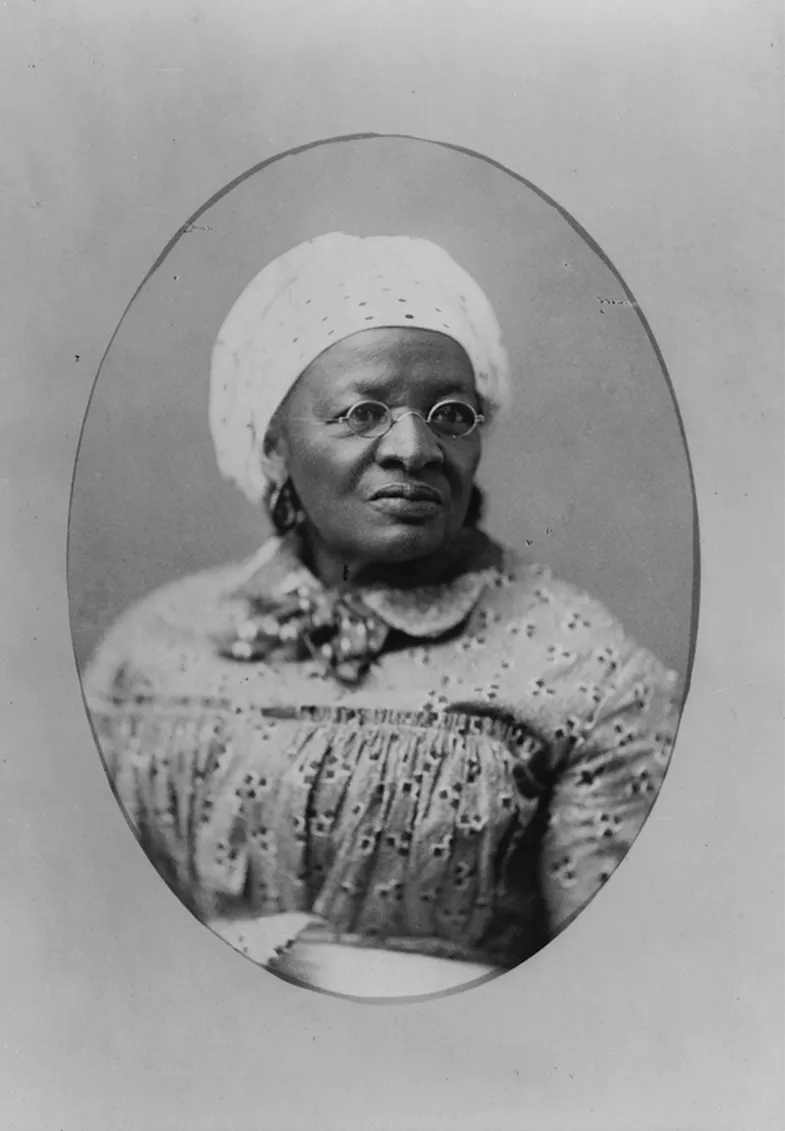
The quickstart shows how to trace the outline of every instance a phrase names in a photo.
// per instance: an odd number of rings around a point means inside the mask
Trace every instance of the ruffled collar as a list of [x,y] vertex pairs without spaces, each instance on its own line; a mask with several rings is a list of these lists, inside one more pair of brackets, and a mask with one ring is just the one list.
[[[435,584],[404,588],[382,585],[362,586],[348,591],[356,595],[390,627],[415,638],[438,637],[459,626],[470,614],[491,577],[502,568],[502,549],[483,532],[471,527],[460,536],[446,579]],[[328,590],[302,562],[302,543],[297,535],[290,534],[284,537],[271,537],[245,565],[240,580],[228,597],[235,600],[276,600],[301,592],[316,595],[344,592],[342,589]]]
[[271,538],[245,565],[226,597],[237,612],[231,631],[218,641],[220,651],[236,660],[259,661],[275,650],[287,650],[293,659],[316,658],[342,682],[357,683],[385,647],[392,629],[415,639],[436,639],[458,628],[469,616],[489,581],[502,567],[502,549],[479,530],[467,529],[461,536],[441,582],[403,589],[381,584],[327,589],[303,563],[301,543],[296,535]]

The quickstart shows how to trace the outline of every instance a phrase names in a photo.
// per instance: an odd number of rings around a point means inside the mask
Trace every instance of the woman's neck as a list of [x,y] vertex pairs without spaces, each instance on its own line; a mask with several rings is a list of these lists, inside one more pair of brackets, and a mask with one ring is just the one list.
[[302,535],[302,555],[304,563],[326,588],[355,587],[383,584],[396,588],[413,588],[438,583],[453,571],[457,556],[466,536],[460,536],[442,550],[429,556],[408,561],[374,561],[355,557],[325,546],[318,537],[306,528]]

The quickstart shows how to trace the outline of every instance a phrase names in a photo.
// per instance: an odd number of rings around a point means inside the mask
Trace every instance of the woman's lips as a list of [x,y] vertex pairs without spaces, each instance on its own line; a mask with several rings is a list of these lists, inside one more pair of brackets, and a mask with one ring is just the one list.
[[442,493],[427,484],[419,483],[400,482],[386,485],[379,489],[371,496],[373,500],[382,499],[401,499],[420,502],[430,502],[441,505],[443,501]]
[[391,515],[406,519],[426,518],[440,509],[444,502],[441,492],[426,484],[405,482],[388,484],[374,492],[371,498],[376,507]]

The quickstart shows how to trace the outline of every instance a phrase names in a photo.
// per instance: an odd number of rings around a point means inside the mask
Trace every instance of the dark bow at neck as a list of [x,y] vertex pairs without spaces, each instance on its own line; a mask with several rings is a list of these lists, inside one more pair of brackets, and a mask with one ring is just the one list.
[[236,612],[232,627],[216,641],[221,654],[241,662],[261,662],[276,653],[292,661],[316,660],[337,681],[351,685],[359,683],[388,644],[393,631],[419,640],[436,639],[454,631],[467,619],[494,571],[500,568],[501,551],[487,536],[475,529],[464,531],[441,581],[417,587],[397,588],[391,585],[327,588],[303,565],[301,544],[295,536],[271,539],[247,565],[243,581],[226,596]]

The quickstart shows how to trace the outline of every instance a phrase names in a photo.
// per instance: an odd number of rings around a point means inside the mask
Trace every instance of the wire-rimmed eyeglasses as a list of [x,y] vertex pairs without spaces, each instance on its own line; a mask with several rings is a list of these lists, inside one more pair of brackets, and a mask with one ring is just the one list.
[[434,405],[426,415],[415,410],[406,410],[394,417],[391,409],[382,402],[371,400],[359,401],[328,423],[345,423],[357,436],[368,439],[378,439],[385,435],[397,421],[408,415],[419,416],[439,439],[455,439],[468,437],[485,421],[485,417],[464,401],[446,399]]

